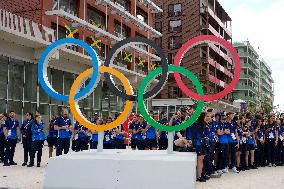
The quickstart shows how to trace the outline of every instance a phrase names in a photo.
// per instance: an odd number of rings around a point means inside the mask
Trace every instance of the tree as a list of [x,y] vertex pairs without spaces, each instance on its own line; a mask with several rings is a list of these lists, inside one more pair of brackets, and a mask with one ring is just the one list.
[[267,114],[270,114],[272,112],[273,108],[272,103],[271,105],[271,101],[270,99],[266,97],[262,97],[261,101],[261,105],[260,107],[262,111],[263,112]]
[[249,102],[248,107],[248,111],[253,114],[257,113],[256,112],[256,104],[251,102]]

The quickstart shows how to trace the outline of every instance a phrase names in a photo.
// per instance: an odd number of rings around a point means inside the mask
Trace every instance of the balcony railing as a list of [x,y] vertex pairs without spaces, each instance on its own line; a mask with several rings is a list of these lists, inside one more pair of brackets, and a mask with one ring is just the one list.
[[150,26],[146,24],[146,23],[142,21],[138,18],[127,11],[122,7],[113,2],[109,0],[100,0],[95,2],[98,4],[110,5],[113,9],[114,12],[118,12],[116,13],[123,17],[127,20],[132,20],[136,22],[134,22],[139,28],[143,29],[143,28],[147,31],[151,32],[154,36],[159,37],[163,36],[162,35],[162,34]]
[[207,44],[209,45],[209,47],[222,57],[231,64],[232,64],[232,59],[226,54],[221,51],[217,46],[212,43]]
[[258,85],[259,83],[256,78],[255,78],[252,76],[248,74],[241,73],[240,78],[243,79],[249,79],[254,82],[254,83]]
[[222,72],[226,75],[230,77],[231,78],[233,78],[233,74],[228,70],[222,66],[216,61],[213,59],[209,57],[208,58],[208,63]]
[[224,88],[227,84],[224,82],[220,80],[214,76],[210,74],[208,74],[208,77],[209,81],[210,81]]
[[164,11],[152,1],[150,0],[140,0],[138,1],[142,4],[147,4],[149,6],[153,13],[159,13]]
[[[119,41],[124,40],[102,29],[97,27],[98,26],[93,25],[86,21],[76,16],[70,14],[62,10],[55,10],[53,11],[46,11],[46,15],[55,15],[63,17],[70,21],[78,23],[79,26],[87,28],[87,29],[100,34],[109,38],[115,41]],[[162,60],[161,59],[161,58],[149,52],[142,49],[135,45],[131,45],[130,47],[131,47],[137,51],[158,61]]]
[[232,37],[232,33],[225,25],[215,13],[209,6],[207,6],[208,12],[217,22],[225,31],[230,37]]
[[245,85],[239,85],[234,89],[237,90],[249,90],[255,93],[256,95],[258,92],[258,90],[252,87],[253,86]]

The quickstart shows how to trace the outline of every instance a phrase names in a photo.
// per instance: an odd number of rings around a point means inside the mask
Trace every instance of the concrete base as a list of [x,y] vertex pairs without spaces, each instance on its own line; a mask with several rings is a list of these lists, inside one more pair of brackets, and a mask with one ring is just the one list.
[[44,189],[172,189],[176,188],[185,189],[195,189],[196,169],[196,155],[193,153],[182,153],[174,152],[173,154],[169,154],[165,151],[143,151],[121,150],[105,150],[99,153],[95,150],[90,150],[76,153],[72,153],[58,157],[54,157],[49,160],[46,174],[44,182]]

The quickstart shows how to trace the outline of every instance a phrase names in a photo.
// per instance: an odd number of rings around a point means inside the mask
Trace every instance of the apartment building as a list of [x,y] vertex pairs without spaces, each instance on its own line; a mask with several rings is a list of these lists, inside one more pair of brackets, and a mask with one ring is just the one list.
[[[5,112],[9,110],[15,110],[21,120],[25,112],[33,112],[37,111],[44,115],[46,121],[51,114],[58,114],[63,107],[68,107],[67,103],[52,99],[46,94],[38,83],[37,78],[37,62],[43,50],[55,40],[67,37],[73,37],[78,38],[92,45],[103,61],[112,46],[126,37],[141,36],[146,38],[161,37],[161,33],[153,28],[153,15],[162,11],[153,1],[148,0],[45,0],[11,0],[0,2],[0,69],[1,73],[0,86],[0,112]],[[88,68],[92,65],[90,58],[82,48],[74,45],[66,45],[66,48],[58,51],[58,55],[54,56],[50,61],[50,66],[48,69],[49,80],[55,90],[63,94],[68,94],[72,84],[77,75]],[[151,69],[151,65],[160,59],[149,46],[141,45],[133,45],[120,52],[115,59],[113,67],[121,71],[131,81],[135,91],[139,83]],[[101,82],[93,93],[87,98],[79,102],[81,108],[89,117],[95,112],[100,113],[104,116],[108,116],[120,111],[123,107],[124,101],[113,94],[108,89],[104,82]],[[122,88],[119,84],[118,87]]]
[[[163,37],[155,39],[157,43],[160,44],[168,58],[169,64],[173,64],[174,57],[180,47],[188,40],[197,36],[204,35],[215,35],[231,43],[232,43],[232,19],[217,0],[164,0],[157,4],[163,9],[163,12],[155,15],[155,29],[162,33]],[[218,44],[208,43],[203,43],[192,48],[186,53],[182,62],[181,66],[188,68],[190,71],[194,72],[204,87],[204,93],[207,94],[217,93],[223,90],[226,85],[231,82],[233,75],[233,62],[228,51]],[[182,92],[177,85],[172,75],[170,75],[168,84],[158,97],[159,98],[153,100],[153,106],[160,111],[168,109],[172,112],[182,105],[190,105],[194,102],[184,94]],[[224,109],[230,111],[237,109],[232,104],[232,100],[227,96],[223,99],[215,102],[207,103],[207,106],[217,109]],[[183,80],[190,89],[195,90],[190,80],[183,78]]]
[[255,49],[248,40],[244,42],[238,42],[234,43],[234,46],[238,52],[241,60],[242,70],[241,76],[238,85],[235,89],[235,91],[231,94],[233,99],[236,100],[240,99],[249,103],[253,103],[256,107],[260,106],[262,100],[268,100],[272,106],[273,105],[274,95],[274,88],[273,86],[274,82],[272,76],[271,77],[272,72],[267,64],[264,59],[260,58],[260,56]]

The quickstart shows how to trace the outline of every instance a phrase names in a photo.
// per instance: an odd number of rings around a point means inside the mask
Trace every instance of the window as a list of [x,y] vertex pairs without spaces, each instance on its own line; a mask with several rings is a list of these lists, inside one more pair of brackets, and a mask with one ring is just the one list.
[[160,47],[162,47],[162,38],[160,37],[161,38],[156,38],[155,40],[156,44]]
[[148,17],[147,13],[142,10],[143,9],[137,8],[136,15],[137,18],[142,21],[146,23],[148,23]]
[[171,4],[173,5],[169,5],[169,16],[180,16],[182,13],[182,5],[180,4],[173,4],[175,5]]
[[181,20],[170,20],[169,23],[169,31],[171,32],[175,31],[173,32],[178,32],[182,30],[182,24]]
[[118,22],[115,22],[115,31],[114,31],[116,36],[121,38],[125,38],[129,37],[130,31],[130,29],[126,26],[125,25]]
[[182,37],[180,36],[173,36],[169,38],[169,43],[168,45],[170,49],[177,49],[181,47],[182,45]]
[[73,15],[77,15],[77,0],[53,0],[52,10],[57,10],[58,8],[58,1],[59,3],[59,9],[63,10]]
[[155,22],[155,29],[160,32],[162,32],[162,22]]
[[24,100],[27,101],[37,102],[37,65],[29,63],[26,63],[25,66],[25,76],[24,93]]
[[1,74],[0,85],[0,98],[4,98],[4,100],[7,96],[7,89],[8,73],[8,57],[0,56],[0,70]]
[[168,90],[168,98],[173,99],[174,98],[178,98],[179,97],[178,93],[179,94],[178,90],[179,91],[178,87],[169,87]]
[[125,10],[130,11],[130,4],[128,0],[115,0],[115,3],[120,6],[124,8]]
[[168,64],[173,64],[174,62],[174,57],[172,53],[168,53]]
[[87,13],[88,21],[92,24],[100,28],[105,30],[106,26],[106,19],[105,14],[99,11],[92,7],[88,6],[87,11]]

